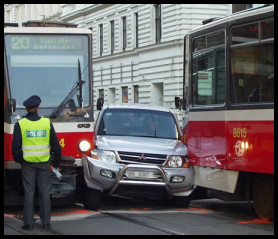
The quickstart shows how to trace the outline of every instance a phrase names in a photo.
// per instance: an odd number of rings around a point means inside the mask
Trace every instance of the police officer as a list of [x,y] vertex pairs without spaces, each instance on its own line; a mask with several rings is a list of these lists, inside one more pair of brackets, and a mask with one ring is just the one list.
[[54,155],[53,167],[58,167],[61,159],[61,148],[55,131],[52,124],[48,118],[43,118],[38,115],[41,100],[39,96],[33,95],[24,101],[23,104],[28,112],[25,117],[15,124],[14,128],[12,146],[12,152],[15,162],[20,163],[21,164],[22,178],[24,189],[24,205],[23,214],[24,224],[21,229],[28,230],[33,230],[34,226],[34,195],[36,187],[36,181],[39,194],[39,213],[43,229],[49,230],[51,229],[50,222],[51,209],[50,194],[50,189],[51,185],[50,180],[50,168],[51,164],[50,159],[50,154]]

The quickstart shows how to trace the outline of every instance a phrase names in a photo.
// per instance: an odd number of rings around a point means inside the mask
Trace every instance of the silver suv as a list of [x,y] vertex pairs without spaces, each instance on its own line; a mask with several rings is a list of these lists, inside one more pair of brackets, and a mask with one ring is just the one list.
[[164,196],[173,201],[178,206],[188,207],[190,200],[189,196],[192,192],[194,187],[193,182],[194,171],[187,157],[187,148],[181,141],[181,132],[175,114],[165,107],[141,104],[110,104],[104,106],[99,114],[95,124],[94,134],[95,147],[91,152],[91,157],[82,156],[85,181],[88,189],[85,197],[84,206],[89,209],[97,209],[100,205],[100,198],[102,193],[136,197],[145,196],[153,198]]

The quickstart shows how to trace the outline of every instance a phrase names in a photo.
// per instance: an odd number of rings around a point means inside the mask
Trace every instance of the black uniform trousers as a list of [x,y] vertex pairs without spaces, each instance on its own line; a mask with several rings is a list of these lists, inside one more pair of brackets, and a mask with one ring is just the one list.
[[42,224],[49,224],[50,222],[51,209],[50,192],[51,181],[50,176],[50,161],[47,162],[33,163],[28,162],[24,162],[21,164],[22,178],[24,189],[24,202],[23,217],[25,225],[34,225],[34,197],[36,186],[36,181],[39,195],[39,213]]

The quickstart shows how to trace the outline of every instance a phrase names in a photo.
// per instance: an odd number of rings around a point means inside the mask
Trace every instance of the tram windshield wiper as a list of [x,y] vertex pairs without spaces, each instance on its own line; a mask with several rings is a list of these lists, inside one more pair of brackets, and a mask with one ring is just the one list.
[[82,87],[85,82],[85,81],[82,80],[82,76],[80,62],[78,58],[78,76],[79,76],[77,80],[72,88],[68,94],[65,98],[60,104],[53,112],[50,117],[51,118],[56,118],[62,111],[66,106],[67,105],[69,100],[73,98],[75,94],[79,91],[79,95],[77,95],[78,100],[79,104],[79,105],[81,108],[83,103],[82,94]]

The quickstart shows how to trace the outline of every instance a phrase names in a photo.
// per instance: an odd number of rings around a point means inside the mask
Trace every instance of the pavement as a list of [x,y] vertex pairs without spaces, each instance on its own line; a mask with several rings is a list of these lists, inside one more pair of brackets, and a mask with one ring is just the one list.
[[34,225],[34,230],[25,230],[21,229],[22,225],[23,225],[23,221],[15,217],[5,214],[4,215],[4,235],[52,235],[54,234],[50,231],[44,230],[41,228],[41,225],[35,224]]

